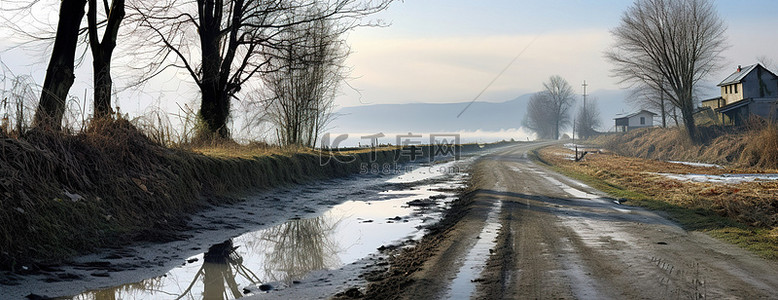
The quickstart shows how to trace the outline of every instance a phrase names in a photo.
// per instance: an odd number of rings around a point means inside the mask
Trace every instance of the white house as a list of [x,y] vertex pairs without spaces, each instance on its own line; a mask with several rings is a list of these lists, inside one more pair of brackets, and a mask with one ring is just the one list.
[[648,127],[653,127],[653,118],[658,114],[645,110],[641,110],[634,113],[623,115],[618,115],[615,119],[615,128],[617,132],[626,132],[634,129]]
[[759,64],[755,64],[743,67],[738,66],[735,72],[734,72],[717,85],[721,88],[721,97],[701,101],[703,107],[709,107],[722,115],[721,120],[726,123],[735,124],[742,124],[751,115],[757,115],[769,119],[774,119],[778,118],[778,76]]

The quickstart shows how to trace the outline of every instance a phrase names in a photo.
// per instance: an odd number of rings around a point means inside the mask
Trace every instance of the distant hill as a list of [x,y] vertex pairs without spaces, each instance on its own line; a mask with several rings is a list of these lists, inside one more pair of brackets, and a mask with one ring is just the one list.
[[[500,103],[482,102],[475,102],[457,119],[457,115],[467,106],[468,102],[446,103],[377,104],[343,108],[336,112],[339,116],[330,126],[332,132],[429,132],[480,131],[497,131],[517,128],[521,127],[526,113],[526,106],[532,94],[524,94],[512,100]],[[607,130],[613,127],[613,118],[617,113],[631,111],[631,106],[623,100],[629,96],[629,92],[621,90],[601,90],[591,93],[591,97],[596,98],[602,121],[602,130]],[[581,99],[580,94],[576,100],[576,109],[581,105]]]

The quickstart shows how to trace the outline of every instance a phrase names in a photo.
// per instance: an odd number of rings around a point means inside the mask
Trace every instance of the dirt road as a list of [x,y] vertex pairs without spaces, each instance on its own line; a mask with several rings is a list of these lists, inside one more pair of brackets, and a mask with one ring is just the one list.
[[714,239],[702,233],[686,231],[659,215],[642,209],[620,205],[600,192],[537,165],[527,157],[527,152],[538,145],[520,145],[483,157],[473,168],[478,190],[472,195],[473,201],[466,214],[438,240],[435,253],[413,277],[411,286],[406,289],[403,297],[410,299],[430,298],[523,299],[754,299],[778,299],[778,264],[760,258],[740,248]]

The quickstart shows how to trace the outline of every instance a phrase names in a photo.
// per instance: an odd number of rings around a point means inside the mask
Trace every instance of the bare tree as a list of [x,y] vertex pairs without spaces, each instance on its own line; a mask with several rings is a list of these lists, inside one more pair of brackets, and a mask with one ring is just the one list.
[[552,119],[547,117],[551,114],[552,110],[550,103],[547,99],[545,94],[541,92],[532,95],[528,103],[526,115],[523,122],[523,125],[535,133],[538,139],[554,139],[554,124]]
[[583,139],[596,135],[597,133],[596,129],[600,127],[601,123],[600,117],[600,113],[597,107],[597,100],[598,99],[591,97],[587,106],[582,106],[577,115],[575,120],[576,124],[575,123],[576,132],[579,137]]
[[[145,39],[153,46],[160,46],[159,50],[153,53],[156,59],[145,66],[144,74],[149,78],[169,68],[182,69],[189,74],[201,92],[200,119],[204,123],[205,135],[226,138],[230,136],[227,126],[230,113],[231,99],[237,98],[242,87],[262,73],[267,62],[263,53],[279,44],[280,33],[288,27],[321,19],[357,20],[362,16],[380,11],[387,7],[391,0],[361,2],[357,0],[336,0],[317,3],[312,1],[290,0],[270,0],[266,1],[252,0],[166,0],[162,1],[139,1],[130,6],[139,13],[141,26],[148,34]],[[318,5],[323,7],[324,13],[313,18],[304,13],[306,9]]]
[[619,26],[611,31],[616,41],[613,48],[605,53],[606,58],[614,64],[613,74],[623,82],[635,85],[647,85],[661,89],[671,102],[680,109],[687,132],[693,141],[699,141],[695,124],[693,120],[694,102],[693,97],[695,85],[714,70],[720,68],[721,54],[726,47],[724,34],[726,27],[709,0],[637,0],[623,15]]
[[527,114],[524,124],[541,138],[559,139],[560,131],[566,129],[571,123],[569,111],[573,104],[574,98],[574,92],[572,88],[566,80],[558,75],[555,75],[550,77],[548,82],[543,83],[544,90],[533,95],[528,104]]
[[97,20],[98,10],[97,0],[89,0],[89,10],[87,14],[89,43],[93,59],[94,103],[94,118],[104,118],[112,116],[111,101],[112,84],[111,73],[111,60],[116,46],[119,28],[122,21],[125,16],[125,0],[113,0],[110,7],[107,0],[103,0],[103,7],[106,17],[102,40],[100,39],[98,31],[99,24]]
[[630,99],[636,105],[648,110],[661,112],[660,113],[663,128],[667,128],[667,121],[669,113],[675,108],[674,104],[672,103],[661,88],[656,87],[643,84],[636,87],[632,92]]
[[34,117],[33,126],[41,129],[60,130],[66,104],[67,95],[75,79],[74,70],[74,65],[76,50],[81,22],[85,13],[86,0],[62,0],[60,7],[59,18],[54,45],[44,81],[39,105]]
[[[9,23],[8,29],[21,38],[19,46],[25,45],[34,51],[47,48],[40,45],[50,45],[53,40],[52,62],[69,68],[69,74],[82,62],[88,45],[91,50],[93,61],[94,107],[94,116],[99,118],[108,117],[112,114],[111,103],[112,82],[111,77],[111,59],[117,44],[119,26],[125,15],[124,8],[124,0],[114,0],[110,5],[108,1],[86,0],[70,5],[67,12],[61,11],[65,18],[59,20],[60,25],[55,32],[47,29],[49,25],[35,17],[16,21],[11,18],[3,16],[4,21]],[[36,120],[43,118],[42,111],[51,118],[50,122],[57,125],[46,127],[59,128],[63,121],[64,114],[68,107],[68,93],[73,80],[63,82],[53,79],[48,83],[57,93],[52,93],[52,88],[44,89]],[[10,5],[1,9],[27,15],[33,15],[37,12],[53,9],[46,4],[38,1],[33,1],[25,5]],[[86,25],[82,24],[84,4],[88,4],[87,21]],[[80,17],[73,19],[78,16],[71,13],[75,9],[79,10]],[[57,58],[66,54],[65,62]],[[49,73],[56,74],[50,65]],[[99,6],[103,6],[103,12],[98,11]],[[62,45],[56,46],[61,39]],[[63,53],[64,48],[69,53]],[[62,6],[67,5],[64,0]],[[102,41],[99,33],[102,32]],[[64,21],[67,25],[62,27]],[[65,43],[64,38],[69,39]],[[52,78],[47,74],[47,78]]]
[[34,109],[38,102],[39,90],[39,85],[34,82],[32,76],[28,75],[15,75],[5,64],[0,62],[0,119],[0,130],[10,133],[14,130],[16,135],[20,135],[24,133],[31,123]]
[[761,65],[769,70],[773,71],[775,72],[778,67],[778,64],[769,56],[765,55],[761,55],[756,57],[756,59]]
[[[344,30],[335,22],[325,19],[319,19],[311,22],[301,23],[290,27],[282,34],[284,41],[274,49],[266,53],[269,71],[263,78],[268,95],[265,110],[271,121],[279,131],[279,142],[283,145],[298,145],[311,147],[316,145],[318,135],[331,119],[334,100],[340,84],[345,76],[344,60],[348,54],[348,50],[340,35]],[[320,14],[314,9],[311,14]]]

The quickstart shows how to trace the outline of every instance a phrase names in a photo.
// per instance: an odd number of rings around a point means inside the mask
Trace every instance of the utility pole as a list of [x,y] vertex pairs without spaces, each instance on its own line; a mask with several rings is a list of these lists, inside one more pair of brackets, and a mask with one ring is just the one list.
[[586,98],[587,94],[586,93],[586,89],[588,85],[584,79],[582,86],[583,86],[583,111],[586,112]]
[[[588,121],[588,113],[586,110],[586,98],[587,96],[586,89],[588,85],[584,79],[582,86],[583,86],[583,106],[582,111],[583,113],[581,115],[583,118],[582,122],[585,122],[581,125],[584,125],[589,126]],[[580,135],[579,133],[579,138],[582,137],[581,133]],[[584,129],[587,133],[588,135],[588,130]],[[583,137],[587,137],[585,134]],[[577,161],[577,157],[576,155],[576,159]],[[581,130],[580,127],[579,130]]]

